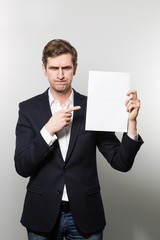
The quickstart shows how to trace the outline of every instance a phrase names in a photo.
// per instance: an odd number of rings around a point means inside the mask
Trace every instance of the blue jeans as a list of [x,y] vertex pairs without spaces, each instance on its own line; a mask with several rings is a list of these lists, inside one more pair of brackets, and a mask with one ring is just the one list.
[[72,239],[81,240],[85,239],[90,240],[102,240],[102,237],[103,233],[101,232],[95,234],[89,235],[85,235],[79,232],[79,231],[76,226],[72,217],[72,216],[71,212],[61,212],[59,218],[55,227],[51,233],[44,234],[42,233],[35,233],[28,230],[28,240],[61,240],[65,239],[63,238],[64,236],[66,240],[74,240]]

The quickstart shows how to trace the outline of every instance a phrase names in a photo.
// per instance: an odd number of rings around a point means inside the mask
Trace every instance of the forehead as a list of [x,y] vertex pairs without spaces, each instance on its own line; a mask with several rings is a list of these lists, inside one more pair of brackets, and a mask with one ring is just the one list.
[[47,65],[50,66],[52,65],[57,66],[62,66],[73,65],[72,56],[70,53],[66,53],[68,54],[64,54],[54,57],[48,57],[47,60]]

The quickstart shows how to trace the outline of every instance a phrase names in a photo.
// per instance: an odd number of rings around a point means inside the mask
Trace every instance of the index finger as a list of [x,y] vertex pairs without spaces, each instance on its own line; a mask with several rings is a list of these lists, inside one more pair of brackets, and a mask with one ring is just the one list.
[[81,106],[73,106],[75,107],[71,107],[67,109],[66,108],[66,112],[70,112],[81,109]]

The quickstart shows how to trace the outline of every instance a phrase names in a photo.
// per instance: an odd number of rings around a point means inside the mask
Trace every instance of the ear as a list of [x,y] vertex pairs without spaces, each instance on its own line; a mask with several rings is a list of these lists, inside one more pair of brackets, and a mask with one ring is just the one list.
[[76,74],[78,64],[76,64],[74,68],[73,76],[74,75]]
[[45,76],[47,76],[47,72],[46,68],[44,64],[42,64],[42,68]]

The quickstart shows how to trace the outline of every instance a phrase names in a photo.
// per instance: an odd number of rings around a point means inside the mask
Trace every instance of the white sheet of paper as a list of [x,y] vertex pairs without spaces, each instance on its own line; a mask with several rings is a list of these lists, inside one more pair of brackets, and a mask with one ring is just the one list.
[[89,73],[88,90],[87,113],[85,130],[104,131],[127,132],[128,114],[126,111],[125,101],[127,97],[126,94],[130,89],[130,77],[131,79],[130,73],[111,72],[91,71]]

